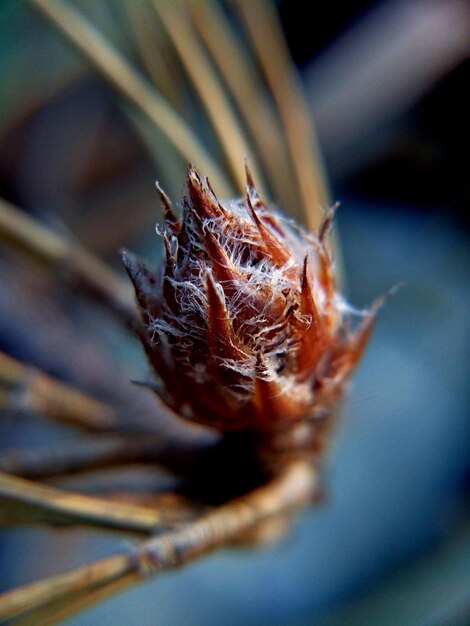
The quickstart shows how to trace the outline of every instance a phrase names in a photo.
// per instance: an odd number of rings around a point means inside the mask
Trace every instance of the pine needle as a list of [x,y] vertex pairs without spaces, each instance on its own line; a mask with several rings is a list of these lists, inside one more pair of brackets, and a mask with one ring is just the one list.
[[227,160],[228,168],[236,185],[238,193],[244,193],[245,186],[244,159],[248,157],[253,175],[262,189],[264,183],[257,164],[256,155],[252,152],[244,135],[244,131],[233,112],[219,80],[212,67],[201,45],[185,15],[183,6],[176,4],[153,0],[153,5],[168,33],[176,49],[192,83],[208,114]]
[[47,16],[66,37],[123,96],[134,104],[145,117],[169,139],[174,147],[187,161],[195,164],[210,177],[214,187],[222,197],[230,197],[233,191],[225,175],[209,154],[204,146],[176,112],[158,92],[90,22],[76,9],[61,0],[29,0],[29,2]]
[[272,196],[286,211],[295,210],[299,203],[298,194],[287,154],[287,149],[278,120],[265,91],[246,48],[238,37],[217,2],[209,0],[195,4],[189,0],[187,6],[192,21],[228,88],[251,135],[272,192]]
[[0,523],[7,524],[12,520],[16,523],[20,522],[25,523],[71,524],[83,524],[135,532],[153,532],[162,525],[162,517],[159,511],[149,508],[114,502],[94,497],[86,496],[39,484],[32,481],[0,472]]
[[26,478],[41,479],[118,466],[123,467],[134,463],[165,466],[167,470],[179,475],[183,474],[199,460],[208,458],[210,451],[209,444],[197,439],[193,442],[180,440],[167,434],[163,437],[161,433],[141,433],[137,434],[114,434],[88,437],[63,445],[49,444],[33,448],[5,450],[0,454],[0,470]]
[[115,410],[87,394],[49,376],[37,369],[23,364],[0,351],[0,409],[13,411],[18,410],[25,410],[34,414],[40,414],[55,421],[79,427],[91,431],[98,431],[108,430],[117,426],[118,420]]
[[271,2],[254,2],[250,0],[235,0],[243,18],[245,26],[269,85],[280,116],[285,134],[301,197],[301,207],[307,227],[311,230],[316,230],[321,222],[323,214],[329,204],[327,190],[321,161],[315,139],[309,111],[284,38],[278,16]]
[[58,273],[75,286],[79,285],[106,304],[121,317],[128,321],[132,321],[135,317],[132,292],[128,284],[116,274],[99,259],[71,238],[60,235],[21,211],[16,207],[0,198],[0,240],[53,267]]
[[156,18],[153,7],[147,2],[131,2],[123,0],[122,5],[129,22],[136,48],[148,75],[155,86],[171,105],[177,110],[181,100],[178,87],[182,79],[175,70],[175,60],[168,50],[168,46],[162,43],[163,29]]
[[[310,463],[294,462],[284,468],[283,472],[269,483],[202,516],[193,522],[137,545],[134,550],[112,556],[79,568],[68,573],[46,579],[0,595],[0,620],[12,617],[33,609],[37,611],[47,610],[40,616],[61,619],[64,615],[62,608],[69,599],[71,612],[91,605],[93,601],[102,600],[132,584],[166,570],[177,568],[231,542],[246,531],[260,524],[263,520],[306,504],[311,500],[316,484],[316,475]],[[54,624],[54,621],[26,621],[22,624]],[[34,612],[29,616],[30,620],[36,619],[38,613]]]

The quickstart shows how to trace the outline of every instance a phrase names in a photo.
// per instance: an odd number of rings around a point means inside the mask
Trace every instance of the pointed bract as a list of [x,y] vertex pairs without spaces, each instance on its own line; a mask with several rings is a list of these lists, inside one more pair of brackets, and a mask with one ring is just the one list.
[[157,280],[154,272],[142,261],[129,251],[123,249],[121,252],[121,258],[127,272],[133,284],[139,305],[146,321],[150,318],[156,317],[160,309],[160,299],[158,295],[157,284]]
[[159,194],[160,200],[164,215],[165,222],[166,226],[171,233],[176,235],[181,231],[181,226],[176,215],[173,210],[171,204],[170,200],[164,191],[163,191],[158,182],[156,182],[156,189]]
[[247,193],[246,202],[251,217],[259,232],[260,239],[268,254],[271,260],[276,267],[281,267],[287,264],[291,258],[291,254],[287,247],[281,243],[277,237],[270,231],[268,227],[263,224],[257,215],[255,210],[249,193]]

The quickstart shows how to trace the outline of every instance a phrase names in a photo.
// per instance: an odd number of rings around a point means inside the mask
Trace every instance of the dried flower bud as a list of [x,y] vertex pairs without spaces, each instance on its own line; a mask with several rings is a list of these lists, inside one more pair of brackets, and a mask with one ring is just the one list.
[[247,197],[220,203],[207,181],[192,167],[187,178],[189,197],[183,198],[183,216],[180,224],[165,194],[159,189],[165,213],[166,228],[163,234],[166,261],[157,273],[126,253],[124,261],[135,288],[144,323],[141,337],[150,361],[162,383],[158,392],[169,407],[186,418],[225,431],[248,430],[260,432],[279,429],[325,416],[341,393],[362,352],[371,329],[373,312],[367,312],[355,331],[350,328],[351,311],[335,289],[330,258],[324,243],[333,217],[331,212],[327,214],[317,236],[307,234],[302,229],[264,205],[247,170]]

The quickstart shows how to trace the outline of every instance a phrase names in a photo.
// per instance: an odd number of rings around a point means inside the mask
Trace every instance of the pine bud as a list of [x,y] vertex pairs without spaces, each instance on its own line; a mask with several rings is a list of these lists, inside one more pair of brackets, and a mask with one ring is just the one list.
[[373,310],[366,312],[354,331],[351,327],[351,310],[336,290],[331,261],[325,242],[332,219],[332,212],[327,213],[317,235],[312,235],[266,206],[258,194],[248,169],[246,197],[221,203],[207,182],[191,167],[187,182],[189,195],[184,200],[181,224],[164,193],[159,189],[164,210],[166,227],[162,235],[166,259],[156,272],[125,252],[124,261],[134,285],[143,320],[141,338],[150,361],[160,381],[158,393],[170,408],[185,418],[226,431],[274,431],[317,420],[330,414],[366,344],[373,323]]

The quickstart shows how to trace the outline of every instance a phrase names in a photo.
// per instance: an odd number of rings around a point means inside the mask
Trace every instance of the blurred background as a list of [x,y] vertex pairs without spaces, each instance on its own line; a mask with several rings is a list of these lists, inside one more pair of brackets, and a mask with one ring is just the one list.
[[[337,436],[324,468],[325,495],[320,505],[300,516],[292,533],[277,545],[257,550],[226,551],[130,591],[74,619],[69,624],[213,625],[222,624],[463,626],[470,623],[470,436],[468,374],[470,296],[468,290],[469,249],[468,244],[470,185],[468,173],[470,4],[462,0],[350,1],[317,4],[288,0],[277,4],[287,42],[302,79],[324,159],[333,199],[341,204],[337,219],[347,298],[361,308],[400,282],[403,286],[380,313],[373,339],[345,402]],[[154,261],[160,256],[154,225],[161,217],[153,186],[157,178],[174,199],[182,195],[185,166],[161,136],[149,135],[144,123],[27,3],[5,0],[0,5],[0,195],[55,228],[75,236],[119,269],[116,251],[123,245]],[[65,291],[48,273],[6,250],[0,253],[0,349],[101,395],[119,375],[124,380],[147,377],[145,360],[132,341],[123,337],[103,313]],[[83,531],[4,529],[0,541],[0,585],[5,589],[112,552],[124,539]],[[136,33],[149,38],[147,6],[140,2],[79,0],[75,4],[132,59],[137,55]],[[146,71],[159,73],[162,93],[183,109],[192,126],[205,138],[207,124],[174,57],[155,54]],[[23,419],[2,421],[1,447],[51,441],[52,431]],[[163,36],[147,42],[157,50],[166,45]],[[218,148],[207,131],[207,145],[215,154]]]

